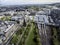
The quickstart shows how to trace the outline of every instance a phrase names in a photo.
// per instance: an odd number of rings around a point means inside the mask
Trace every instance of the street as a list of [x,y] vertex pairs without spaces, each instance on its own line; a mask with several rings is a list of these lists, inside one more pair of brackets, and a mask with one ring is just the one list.
[[36,25],[38,25],[39,33],[42,45],[50,45],[50,28],[44,24],[37,23],[39,24]]

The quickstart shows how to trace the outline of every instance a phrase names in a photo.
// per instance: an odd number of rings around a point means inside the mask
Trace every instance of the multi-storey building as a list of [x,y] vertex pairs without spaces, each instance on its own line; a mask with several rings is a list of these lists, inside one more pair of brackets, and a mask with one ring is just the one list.
[[16,32],[14,31],[17,31],[18,27],[18,24],[16,22],[12,21],[3,21],[5,22],[0,21],[0,44],[2,45],[6,43],[7,43],[8,40],[11,39],[12,35]]

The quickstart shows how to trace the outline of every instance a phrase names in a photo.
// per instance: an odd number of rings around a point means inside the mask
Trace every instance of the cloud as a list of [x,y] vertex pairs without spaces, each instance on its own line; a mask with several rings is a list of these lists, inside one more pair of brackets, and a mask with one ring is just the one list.
[[6,5],[18,4],[42,4],[49,3],[60,2],[60,0],[59,1],[57,0],[1,0],[1,4]]

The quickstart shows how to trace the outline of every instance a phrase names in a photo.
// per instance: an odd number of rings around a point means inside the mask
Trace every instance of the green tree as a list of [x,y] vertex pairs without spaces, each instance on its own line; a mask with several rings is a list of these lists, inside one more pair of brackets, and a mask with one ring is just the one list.
[[14,33],[13,38],[11,42],[12,44],[16,44],[16,43],[18,40],[16,33],[15,35]]

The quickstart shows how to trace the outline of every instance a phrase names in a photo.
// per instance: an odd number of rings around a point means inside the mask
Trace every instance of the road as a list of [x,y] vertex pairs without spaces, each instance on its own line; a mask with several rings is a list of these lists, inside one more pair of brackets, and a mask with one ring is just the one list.
[[16,25],[18,26],[14,29],[17,30],[13,33],[12,32],[9,38],[8,36],[8,38],[4,43],[3,45],[9,45],[10,42],[14,33],[18,32],[16,31],[18,30],[22,27],[20,25]]
[[37,24],[39,31],[39,33],[41,40],[42,45],[50,45],[50,28],[44,24],[38,23]]

